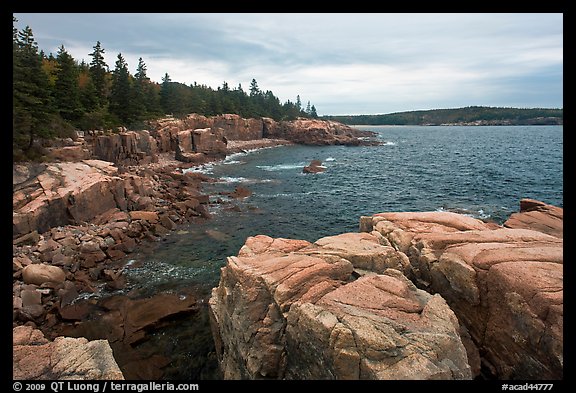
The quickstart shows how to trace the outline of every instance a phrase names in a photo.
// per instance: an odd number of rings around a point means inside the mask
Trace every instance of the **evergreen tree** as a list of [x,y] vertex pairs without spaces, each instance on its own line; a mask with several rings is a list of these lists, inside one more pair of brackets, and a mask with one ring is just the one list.
[[98,99],[96,90],[88,68],[83,68],[81,65],[78,80],[78,84],[80,96],[80,101],[85,112],[90,112],[96,110],[98,103]]
[[308,101],[307,104],[305,111],[306,114],[309,115],[311,114],[311,108],[310,101]]
[[165,75],[162,79],[162,83],[160,93],[160,102],[162,110],[167,114],[174,114],[176,111],[176,104],[175,89],[168,73],[165,73]]
[[106,52],[101,46],[100,40],[96,44],[93,48],[95,50],[89,54],[92,58],[90,65],[90,72],[91,78],[95,88],[98,101],[100,105],[105,105],[106,101],[107,91],[106,75],[108,71],[108,67],[105,62],[103,54]]
[[131,97],[131,81],[127,63],[121,54],[119,52],[113,73],[113,79],[111,89],[109,109],[111,113],[115,115],[125,124],[129,122],[134,118]]
[[310,115],[311,117],[316,119],[317,117],[318,119],[318,115],[316,109],[314,105],[311,106]]
[[296,108],[299,110],[297,111],[301,111],[302,107],[301,100],[299,95],[297,95],[296,100],[296,104],[295,102]]
[[57,56],[58,69],[57,69],[55,85],[55,99],[56,107],[62,118],[68,120],[78,120],[82,114],[82,105],[80,99],[80,94],[78,82],[79,72],[74,60],[70,54],[65,49],[63,45],[59,49]]
[[149,80],[146,74],[147,69],[145,64],[142,58],[140,57],[136,72],[134,76],[135,80],[133,91],[133,95],[132,102],[134,110],[134,118],[138,120],[143,119],[148,111],[147,104],[147,96],[146,91]]
[[47,76],[42,69],[42,61],[31,28],[27,26],[14,36],[13,51],[13,148],[28,151],[33,147],[35,140],[39,137],[47,137],[52,135],[56,132],[51,126],[54,115],[54,109]]
[[255,79],[252,79],[250,86],[250,97],[255,97],[259,95],[261,93],[257,83]]

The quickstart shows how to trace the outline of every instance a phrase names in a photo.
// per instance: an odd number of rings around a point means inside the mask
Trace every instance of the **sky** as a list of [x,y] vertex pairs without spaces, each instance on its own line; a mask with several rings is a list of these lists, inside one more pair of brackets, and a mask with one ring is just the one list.
[[100,40],[107,64],[112,70],[119,52],[126,59],[131,73],[135,74],[139,56],[146,62],[148,77],[159,83],[166,72],[173,81],[189,84],[196,82],[216,88],[226,81],[231,88],[241,84],[246,92],[253,77],[262,91],[270,90],[283,102],[290,100],[294,103],[298,94],[304,106],[309,101],[315,106],[319,115],[376,114],[416,110],[466,107],[472,105],[529,108],[563,108],[563,13],[416,14],[356,13],[269,14],[183,13],[168,14],[156,13],[16,13],[18,30],[30,25],[40,49],[55,55],[62,44],[75,59],[90,62],[94,44]]

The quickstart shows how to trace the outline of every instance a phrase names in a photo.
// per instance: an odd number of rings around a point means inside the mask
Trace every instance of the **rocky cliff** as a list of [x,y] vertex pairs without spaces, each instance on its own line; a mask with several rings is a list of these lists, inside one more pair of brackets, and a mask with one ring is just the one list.
[[227,154],[235,151],[234,144],[229,149],[228,142],[251,142],[256,146],[274,144],[294,143],[312,145],[364,145],[377,143],[365,139],[375,134],[358,130],[337,122],[324,120],[299,118],[291,121],[276,121],[270,118],[254,118],[246,119],[234,114],[226,114],[209,117],[196,114],[191,114],[181,119],[169,117],[147,122],[149,130],[129,131],[122,127],[114,132],[105,133],[99,132],[80,137],[75,141],[52,141],[53,147],[47,148],[47,156],[53,161],[79,161],[92,158],[123,165],[142,165],[158,161],[158,153],[172,152],[178,161],[199,164],[222,158]]
[[[264,236],[249,237],[237,256],[229,258],[210,300],[213,332],[224,377],[230,379],[468,379],[481,373],[486,377],[505,379],[562,379],[563,372],[563,273],[562,210],[536,201],[522,200],[522,209],[505,227],[450,212],[382,213],[360,219],[360,233],[350,233],[320,239],[313,244],[299,240],[275,239]],[[535,205],[539,215],[533,215]]]
[[263,136],[267,138],[280,138],[289,140],[295,143],[309,145],[356,145],[371,144],[361,138],[372,137],[374,134],[370,132],[357,130],[341,123],[332,121],[313,119],[299,119],[291,121],[286,121],[276,122],[272,119],[268,118],[263,118]]

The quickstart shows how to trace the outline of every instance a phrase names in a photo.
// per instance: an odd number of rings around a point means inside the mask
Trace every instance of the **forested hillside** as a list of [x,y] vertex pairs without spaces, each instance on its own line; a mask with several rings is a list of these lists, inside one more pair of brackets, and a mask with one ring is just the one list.
[[527,108],[509,108],[474,106],[454,109],[440,109],[416,111],[401,112],[386,114],[368,115],[326,116],[322,118],[338,121],[346,124],[363,125],[437,125],[450,124],[473,125],[523,125],[546,124],[563,124],[563,109]]
[[308,103],[303,107],[298,94],[294,102],[288,100],[283,103],[270,90],[262,91],[253,78],[247,92],[241,85],[231,88],[226,81],[217,89],[198,83],[188,85],[172,80],[166,72],[160,83],[150,80],[144,60],[140,58],[133,75],[123,55],[119,53],[112,68],[104,60],[105,49],[98,40],[93,47],[93,52],[89,53],[90,63],[75,60],[62,44],[55,56],[51,53],[47,55],[38,47],[31,28],[27,26],[19,31],[15,25],[17,20],[13,17],[13,153],[16,159],[35,157],[35,146],[40,139],[71,136],[74,129],[87,130],[108,129],[120,126],[131,128],[143,127],[143,121],[169,114],[176,117],[194,112],[207,116],[228,113],[237,114],[243,117],[270,117],[276,120],[290,120],[299,117],[317,117],[315,106]]

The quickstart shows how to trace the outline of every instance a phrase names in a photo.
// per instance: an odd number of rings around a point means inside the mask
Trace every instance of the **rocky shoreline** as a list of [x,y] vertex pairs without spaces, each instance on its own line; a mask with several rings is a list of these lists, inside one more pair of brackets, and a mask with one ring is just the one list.
[[[169,319],[198,312],[202,299],[191,292],[142,298],[136,294],[115,296],[105,302],[77,301],[80,297],[104,290],[122,290],[126,284],[124,269],[128,256],[147,243],[156,241],[185,223],[203,222],[211,217],[208,208],[212,198],[202,192],[202,183],[216,181],[207,176],[183,170],[200,164],[223,159],[226,155],[254,149],[291,144],[290,136],[299,127],[311,130],[309,144],[321,144],[316,138],[319,133],[327,136],[325,144],[358,144],[358,137],[366,134],[337,123],[312,120],[276,123],[271,119],[243,119],[235,115],[224,115],[211,118],[192,114],[184,119],[166,119],[152,122],[150,131],[124,131],[108,135],[87,135],[74,141],[63,141],[48,149],[52,162],[37,164],[15,164],[13,168],[13,326],[41,330],[27,336],[51,340],[69,333],[95,339],[106,338],[127,378],[158,379],[169,359],[148,356],[134,350],[138,343],[145,341],[148,333],[161,326]],[[31,370],[28,375],[39,377],[55,374],[45,370]],[[101,315],[98,325],[82,323],[91,315]],[[35,345],[39,340],[15,340],[13,345]],[[14,374],[19,375],[24,363],[14,358]],[[74,377],[85,378],[87,374],[77,373]],[[250,190],[234,190],[243,195]],[[298,143],[307,143],[299,137]],[[96,370],[89,375],[99,375]]]
[[211,322],[221,369],[225,379],[471,379],[476,377],[507,380],[554,380],[563,378],[563,209],[533,200],[523,199],[520,210],[501,226],[451,212],[416,212],[382,213],[360,218],[360,232],[327,237],[312,243],[303,240],[275,239],[265,236],[249,237],[236,257],[229,257],[210,299]]
[[[145,349],[151,334],[175,321],[196,321],[209,315],[213,336],[191,338],[215,343],[215,355],[224,379],[563,379],[563,209],[523,198],[519,209],[502,226],[450,212],[382,213],[360,218],[359,232],[331,236],[312,242],[256,236],[248,239],[236,257],[229,257],[210,299],[186,287],[152,295],[126,287],[125,267],[132,254],[186,224],[209,221],[209,205],[224,202],[216,195],[204,194],[202,185],[215,179],[186,169],[249,150],[293,143],[367,145],[366,134],[334,122],[302,119],[279,123],[269,119],[242,119],[232,114],[209,118],[192,114],[184,119],[164,119],[151,123],[149,131],[124,131],[109,135],[90,135],[50,148],[51,163],[13,165],[13,375],[28,379],[162,379],[171,359]],[[232,198],[250,195],[250,189],[229,190]],[[100,290],[115,294],[99,299]]]

